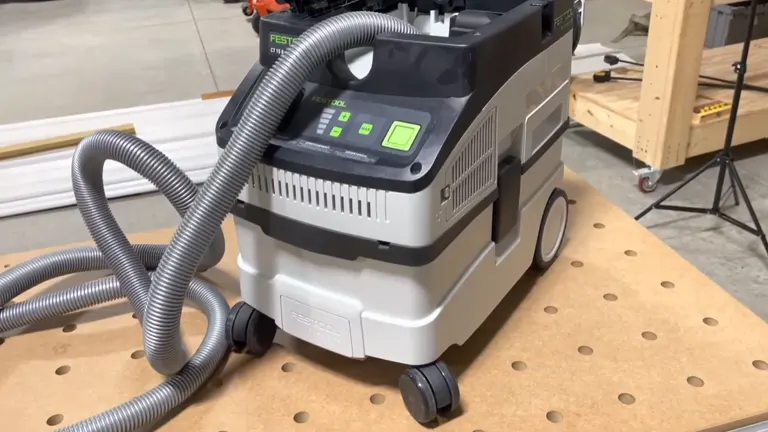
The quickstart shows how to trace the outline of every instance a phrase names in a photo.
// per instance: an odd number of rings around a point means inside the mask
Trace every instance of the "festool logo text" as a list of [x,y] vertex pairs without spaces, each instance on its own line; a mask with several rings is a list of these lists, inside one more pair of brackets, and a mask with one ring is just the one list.
[[555,19],[555,26],[559,29],[564,29],[572,26],[572,22],[574,14],[573,8],[569,8],[567,11]]
[[311,100],[314,102],[339,107],[345,108],[346,106],[346,102],[342,100],[331,99],[318,96],[313,96]]
[[270,42],[281,45],[290,45],[294,42],[295,38],[295,37],[291,36],[274,33],[270,34]]

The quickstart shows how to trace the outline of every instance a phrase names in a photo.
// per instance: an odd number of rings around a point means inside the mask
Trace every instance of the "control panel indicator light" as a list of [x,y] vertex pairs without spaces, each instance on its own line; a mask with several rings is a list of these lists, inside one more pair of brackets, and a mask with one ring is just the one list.
[[366,136],[370,134],[371,133],[373,129],[373,125],[369,123],[363,123],[360,128],[359,130],[359,134],[362,135]]
[[382,144],[383,147],[389,148],[401,151],[409,151],[411,148],[421,128],[420,125],[397,121],[392,123],[392,124]]
[[343,130],[341,127],[334,127],[331,129],[330,136],[335,137],[339,137],[341,134]]
[[344,111],[346,112],[342,112],[339,116],[339,121],[344,122],[350,121],[349,120],[351,116],[351,114],[352,113]]

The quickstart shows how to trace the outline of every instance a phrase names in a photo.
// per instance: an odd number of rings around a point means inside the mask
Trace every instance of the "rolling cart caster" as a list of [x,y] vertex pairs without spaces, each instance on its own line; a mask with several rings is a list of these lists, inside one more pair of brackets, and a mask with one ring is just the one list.
[[460,404],[460,394],[457,379],[442,361],[437,361],[428,365],[411,367],[405,370],[399,380],[399,387],[402,398],[409,413],[415,420],[422,424],[426,424],[435,420],[439,415],[444,416],[456,410]]
[[559,188],[555,188],[551,194],[544,208],[533,259],[534,268],[541,271],[547,270],[556,260],[559,256],[564,242],[569,213],[569,208],[567,195],[565,191]]
[[271,348],[276,334],[277,327],[273,319],[253,308],[244,302],[238,302],[230,311],[228,315],[225,330],[225,334],[227,342],[231,350],[236,353],[244,353],[256,356],[262,356]]
[[645,193],[649,193],[653,192],[657,189],[658,185],[658,181],[654,181],[651,177],[647,176],[638,176],[638,188],[641,192]]
[[644,193],[650,193],[655,191],[659,185],[659,181],[663,171],[650,167],[640,169],[633,171],[637,178],[638,189]]

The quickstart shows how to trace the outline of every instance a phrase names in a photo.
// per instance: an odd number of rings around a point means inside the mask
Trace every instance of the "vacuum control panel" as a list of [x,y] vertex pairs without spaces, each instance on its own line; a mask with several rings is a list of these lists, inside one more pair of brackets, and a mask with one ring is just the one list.
[[[468,98],[427,98],[378,92],[367,92],[318,84],[310,81],[305,84],[285,114],[264,156],[262,163],[298,174],[383,190],[409,189],[430,170],[441,153],[449,153],[465,129],[455,127]],[[256,63],[235,92],[219,118],[216,133],[218,146],[224,149],[237,128],[251,96],[256,91],[264,69]]]
[[303,100],[287,128],[278,135],[279,139],[286,141],[299,139],[325,145],[343,147],[364,153],[375,158],[388,155],[397,156],[410,155],[418,147],[433,117],[428,112],[366,101],[347,97],[343,99],[312,95],[308,95]]

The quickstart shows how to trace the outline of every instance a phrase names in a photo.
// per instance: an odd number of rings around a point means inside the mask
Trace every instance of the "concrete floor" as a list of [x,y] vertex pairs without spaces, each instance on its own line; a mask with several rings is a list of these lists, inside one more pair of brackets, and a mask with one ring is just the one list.
[[[44,2],[0,0],[0,102],[0,124],[49,117],[195,98],[202,93],[235,88],[258,55],[257,39],[236,5],[225,5],[219,0],[63,0]],[[768,273],[768,260],[758,240],[714,218],[653,213],[643,221],[656,234],[763,318],[768,320],[768,303],[764,289]],[[583,176],[628,213],[634,214],[660,194],[642,195],[636,190],[631,153],[588,130],[578,129],[567,133],[564,159],[569,167]],[[2,220],[0,224],[0,254],[90,239],[75,209],[70,208]],[[645,0],[588,0],[583,43],[609,43],[626,25],[631,13],[646,13],[650,7]],[[112,207],[122,226],[128,233],[177,225],[178,219],[168,204],[155,194],[117,200]],[[740,148],[739,168],[760,217],[768,216],[768,173],[765,169],[768,157],[753,145]],[[706,205],[711,202],[714,178],[711,172],[679,195],[681,202]],[[646,39],[632,36],[618,45],[629,55],[641,60]],[[695,163],[685,169],[667,172],[660,190],[666,189],[695,167]],[[745,217],[743,205],[733,213]],[[17,232],[30,236],[23,243]]]

